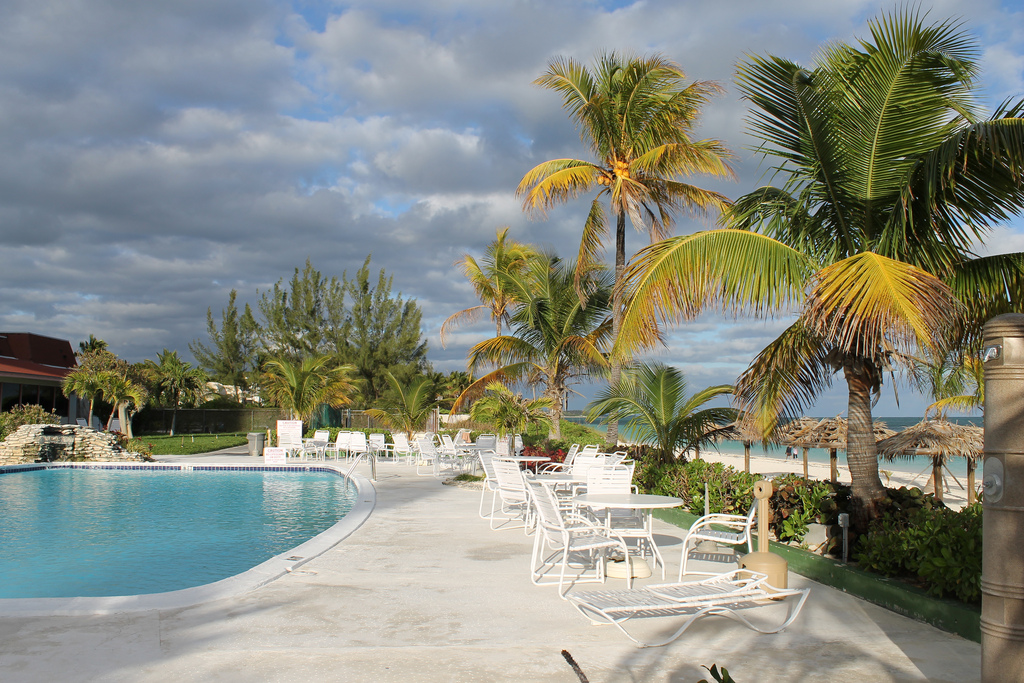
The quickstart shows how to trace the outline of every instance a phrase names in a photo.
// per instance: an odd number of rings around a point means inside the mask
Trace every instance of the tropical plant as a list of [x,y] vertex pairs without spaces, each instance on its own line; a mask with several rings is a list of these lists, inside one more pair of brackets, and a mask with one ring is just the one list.
[[587,406],[587,419],[592,422],[610,420],[629,420],[628,429],[638,443],[651,444],[657,448],[657,459],[663,462],[673,461],[677,450],[686,450],[694,446],[705,447],[713,443],[724,426],[736,420],[737,410],[729,407],[700,408],[717,397],[733,393],[730,385],[711,386],[688,396],[685,376],[678,369],[659,363],[639,363],[624,367],[619,382],[609,385]]
[[[618,287],[626,261],[625,240],[627,215],[636,230],[649,232],[652,241],[669,236],[674,216],[681,208],[697,214],[724,209],[728,203],[724,196],[677,180],[698,173],[718,177],[733,177],[727,162],[732,153],[718,140],[693,140],[691,136],[701,108],[722,89],[716,82],[696,81],[686,86],[682,68],[659,55],[640,57],[609,53],[599,56],[592,71],[572,58],[557,57],[534,83],[563,95],[563,107],[576,123],[582,139],[597,160],[591,161],[567,158],[550,160],[533,167],[521,180],[516,193],[524,198],[524,209],[542,214],[549,208],[597,189],[584,225],[578,259],[577,289],[584,294],[580,278],[594,268],[599,250],[609,234],[603,200],[607,197],[615,226],[614,281]],[[616,338],[621,325],[623,303],[617,287],[612,304],[612,335]],[[617,422],[610,422],[607,440],[614,444],[617,439]],[[618,381],[620,365],[613,359],[610,382]]]
[[176,351],[171,351],[165,348],[158,356],[159,363],[149,360],[145,361],[144,374],[152,389],[151,393],[156,400],[171,406],[172,410],[172,421],[169,434],[173,437],[176,427],[176,414],[180,406],[191,406],[203,400],[207,393],[205,372],[198,368],[192,368],[190,364],[180,359]]
[[221,324],[218,330],[211,309],[207,310],[207,332],[210,342],[209,346],[197,339],[188,345],[200,368],[204,369],[214,381],[236,388],[234,394],[240,403],[245,403],[245,391],[249,389],[250,376],[259,366],[258,354],[259,348],[259,327],[248,303],[240,314],[236,305],[237,291],[231,290],[227,307],[221,311]]
[[46,410],[41,406],[34,404],[14,405],[9,411],[0,413],[0,442],[4,441],[8,436],[22,426],[32,424],[60,424],[60,417],[54,413]]
[[319,405],[324,403],[336,407],[349,404],[351,400],[350,396],[356,391],[356,382],[352,379],[355,369],[350,365],[335,365],[332,357],[328,355],[310,356],[297,363],[284,357],[265,362],[261,385],[264,396],[272,402],[288,410],[292,418],[308,421]]
[[429,377],[423,376],[415,378],[407,385],[403,385],[388,371],[384,376],[394,392],[382,400],[383,407],[367,409],[364,413],[369,417],[380,422],[393,431],[403,431],[411,440],[414,433],[423,429],[429,415],[433,409],[433,384]]
[[603,272],[594,270],[581,277],[587,295],[582,301],[573,289],[574,269],[552,256],[533,260],[525,274],[507,276],[508,288],[514,293],[516,304],[509,334],[482,341],[469,350],[469,369],[474,373],[485,366],[497,366],[494,370],[482,376],[463,392],[452,411],[456,411],[467,401],[476,397],[495,380],[510,384],[522,381],[543,384],[545,397],[551,400],[551,438],[560,439],[560,422],[563,402],[572,380],[603,374],[608,366],[605,354],[611,330],[608,316],[609,284]]
[[925,418],[934,410],[937,419],[944,420],[948,411],[967,412],[984,409],[984,363],[976,355],[942,352],[933,354],[926,354],[924,358],[913,358],[910,373],[912,385],[934,401],[925,409]]
[[118,369],[100,372],[100,386],[104,398],[114,406],[107,421],[106,428],[110,430],[114,414],[117,414],[121,428],[130,440],[134,438],[132,430],[132,418],[147,402],[149,395],[145,388],[138,379],[133,369],[129,367]]
[[[91,427],[96,401],[103,393],[103,389],[107,380],[105,373],[109,372],[128,373],[128,364],[103,347],[96,350],[82,350],[76,354],[78,366],[66,376],[62,384],[62,392],[69,398],[74,394],[84,399],[89,399],[88,423]],[[80,347],[85,347],[86,343],[80,343]]]
[[79,342],[79,351],[76,355],[101,351],[107,351],[109,346],[107,342],[94,336],[93,334],[90,334],[88,340]]
[[536,424],[550,429],[552,420],[549,410],[552,406],[552,400],[548,397],[527,399],[520,394],[514,392],[500,382],[494,381],[486,386],[487,394],[475,401],[471,409],[470,418],[474,421],[493,425],[498,431],[500,436],[510,435],[525,432],[530,424]]
[[513,294],[505,289],[506,276],[524,273],[529,260],[537,257],[537,253],[531,245],[520,243],[508,238],[508,226],[497,230],[495,239],[488,246],[480,263],[469,254],[465,254],[455,263],[469,280],[481,304],[454,313],[443,322],[440,329],[440,336],[443,347],[454,326],[474,322],[482,311],[488,311],[496,326],[496,336],[501,336],[503,323],[508,323],[509,312],[515,302]]
[[758,355],[736,384],[739,396],[767,434],[781,417],[797,415],[830,385],[834,374],[842,369],[849,393],[848,460],[852,476],[855,520],[862,528],[884,496],[872,430],[871,404],[886,371],[919,347],[940,348],[959,329],[961,338],[975,336],[985,318],[1022,302],[1024,262],[1020,253],[976,258],[971,249],[986,235],[987,225],[1019,210],[1024,200],[1024,101],[1001,107],[989,120],[976,117],[970,95],[975,69],[973,43],[950,22],[926,26],[912,9],[869,22],[871,37],[857,46],[833,45],[824,50],[812,70],[777,57],[753,57],[739,67],[738,85],[754,107],[750,122],[762,153],[779,161],[774,171],[786,180],[784,188],[764,187],[738,200],[730,213],[731,227],[663,241],[640,252],[624,279],[631,302],[619,340],[624,350],[650,341],[651,320],[661,317],[688,319],[710,306],[754,314],[797,309],[799,318]]

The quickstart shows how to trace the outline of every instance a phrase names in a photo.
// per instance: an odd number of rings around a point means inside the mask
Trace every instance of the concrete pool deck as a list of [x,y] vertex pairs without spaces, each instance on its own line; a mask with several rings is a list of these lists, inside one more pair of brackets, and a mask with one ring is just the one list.
[[[492,531],[477,515],[478,493],[414,475],[412,466],[379,464],[376,507],[366,522],[343,542],[290,574],[252,592],[185,608],[90,616],[0,618],[0,679],[6,682],[88,681],[579,681],[559,652],[568,650],[591,681],[676,681],[690,683],[711,678],[701,665],[726,667],[738,683],[769,681],[979,681],[981,646],[792,574],[789,585],[813,587],[798,621],[780,635],[760,635],[728,619],[707,618],[696,624],[679,640],[663,648],[637,649],[613,627],[593,626],[551,588],[531,585],[528,573],[531,538],[516,530]],[[672,570],[677,567],[682,530],[657,521],[656,531]],[[253,458],[229,453],[160,459],[172,462],[255,462]],[[667,630],[673,620],[647,620],[645,633]],[[609,588],[625,584],[610,578]]]

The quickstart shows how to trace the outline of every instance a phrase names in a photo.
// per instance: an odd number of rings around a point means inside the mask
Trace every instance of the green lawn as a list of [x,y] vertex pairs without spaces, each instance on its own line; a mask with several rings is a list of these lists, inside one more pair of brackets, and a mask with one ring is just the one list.
[[247,444],[247,437],[245,433],[229,433],[227,434],[190,434],[170,436],[166,435],[146,435],[135,437],[139,440],[152,445],[152,455],[186,455],[204,453],[234,446]]

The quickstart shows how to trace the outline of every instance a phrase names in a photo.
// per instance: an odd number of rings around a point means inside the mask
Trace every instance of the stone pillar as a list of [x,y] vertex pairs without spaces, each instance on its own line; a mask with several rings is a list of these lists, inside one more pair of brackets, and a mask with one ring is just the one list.
[[984,329],[984,371],[985,379],[984,496],[982,596],[982,683],[1024,680],[1024,539],[1024,314],[1005,314],[989,320]]

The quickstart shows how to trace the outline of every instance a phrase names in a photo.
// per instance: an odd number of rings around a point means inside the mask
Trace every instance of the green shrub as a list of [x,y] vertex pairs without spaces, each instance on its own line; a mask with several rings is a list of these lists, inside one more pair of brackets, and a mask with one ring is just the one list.
[[982,507],[976,503],[957,512],[940,505],[926,505],[928,496],[921,494],[922,505],[903,508],[893,505],[872,523],[867,533],[861,536],[854,557],[862,568],[888,576],[918,579],[930,595],[954,597],[964,602],[975,602],[980,599],[982,548]]
[[44,410],[40,405],[19,405],[14,407],[9,411],[0,414],[0,441],[4,440],[21,426],[31,424],[60,424],[60,418],[52,412]]
[[770,525],[779,541],[802,542],[807,533],[809,524],[822,521],[831,509],[826,503],[835,498],[835,490],[830,483],[804,479],[796,474],[791,474],[773,479],[773,494],[769,502],[771,513]]

